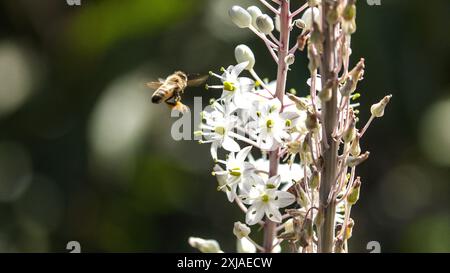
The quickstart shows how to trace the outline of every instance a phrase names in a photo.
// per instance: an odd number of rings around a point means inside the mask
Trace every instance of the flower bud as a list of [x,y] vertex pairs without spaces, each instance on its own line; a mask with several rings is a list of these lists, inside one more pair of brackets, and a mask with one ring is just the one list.
[[251,230],[248,226],[238,221],[234,223],[233,234],[239,239],[241,239],[248,236],[250,234]]
[[295,19],[295,26],[300,29],[304,29],[306,27],[306,23],[301,19],[297,19],[296,21]]
[[235,24],[240,28],[245,28],[249,27],[252,21],[252,17],[248,11],[243,8],[239,6],[235,5],[229,10],[229,15],[234,24]]
[[380,102],[375,104],[371,106],[371,114],[376,117],[381,117],[384,115],[384,111],[392,96],[393,95],[387,95],[389,96],[385,96]]
[[294,54],[288,54],[285,58],[284,60],[285,62],[288,66],[293,64],[295,62],[295,58]]
[[320,10],[316,7],[311,7],[307,9],[306,9],[301,18],[301,19],[305,24],[304,31],[310,30],[312,28],[313,24],[313,16],[315,22],[320,25]]
[[243,44],[239,45],[235,48],[235,58],[238,64],[239,63],[248,62],[246,69],[249,70],[253,69],[255,62],[255,58],[253,53],[251,49],[247,46]]
[[248,13],[250,14],[252,19],[252,23],[253,27],[257,28],[257,24],[256,23],[257,17],[263,14],[261,10],[256,6],[251,6],[247,8]]
[[257,17],[256,22],[257,27],[262,33],[267,35],[267,34],[271,33],[274,29],[274,23],[271,17],[266,14],[264,14]]
[[215,240],[207,240],[200,238],[194,237],[190,237],[188,241],[191,246],[195,248],[196,248],[203,253],[223,253],[217,241]]

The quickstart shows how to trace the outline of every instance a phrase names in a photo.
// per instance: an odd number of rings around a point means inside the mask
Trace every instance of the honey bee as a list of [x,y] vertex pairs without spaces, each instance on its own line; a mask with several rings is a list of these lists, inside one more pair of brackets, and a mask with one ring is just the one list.
[[205,82],[209,75],[203,76],[196,75],[192,76],[187,74],[181,71],[176,71],[165,79],[161,79],[157,82],[150,82],[146,84],[150,89],[156,90],[153,94],[151,98],[152,103],[158,104],[164,102],[172,109],[174,109],[183,113],[188,111],[188,107],[181,102],[181,94],[183,94],[186,87],[194,87],[199,86]]

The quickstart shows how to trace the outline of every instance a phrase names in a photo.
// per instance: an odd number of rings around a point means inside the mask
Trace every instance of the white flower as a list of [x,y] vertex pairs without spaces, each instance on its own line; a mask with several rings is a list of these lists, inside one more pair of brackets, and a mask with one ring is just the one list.
[[[279,174],[281,183],[284,183],[281,189],[287,189],[292,185],[293,181],[297,181],[301,180],[304,176],[304,171],[303,167],[296,163],[290,164],[292,165],[286,164],[279,164],[278,169]],[[249,162],[254,166],[256,170],[269,170],[269,161],[265,158],[260,158],[256,160],[250,160]],[[263,175],[262,173],[258,175],[264,178],[267,178],[267,175]],[[310,175],[310,170],[307,168],[307,175]]]
[[217,159],[217,148],[222,147],[226,150],[232,152],[238,152],[240,149],[239,145],[233,138],[229,136],[230,132],[236,127],[239,121],[238,117],[231,114],[234,108],[228,109],[216,101],[215,103],[205,109],[202,113],[202,119],[205,121],[199,126],[202,130],[202,136],[204,136],[206,140],[200,143],[211,143],[211,155],[214,160]]
[[222,89],[223,91],[220,100],[222,100],[228,105],[232,104],[234,106],[239,109],[248,109],[251,105],[251,103],[254,99],[254,95],[251,91],[254,89],[255,83],[252,79],[245,77],[239,77],[239,76],[249,63],[247,62],[237,64],[236,66],[230,66],[224,71],[222,75],[218,75],[214,73],[210,72],[211,75],[217,77],[222,81],[222,85],[207,86],[208,89]]
[[229,11],[229,17],[230,15],[232,21],[240,28],[245,28],[249,27],[252,21],[252,17],[248,11],[243,8],[239,6],[235,5]]
[[264,101],[253,108],[251,114],[254,120],[248,123],[247,128],[249,129],[250,135],[254,137],[257,141],[261,148],[267,150],[272,150],[278,146],[283,143],[283,139],[289,136],[285,130],[289,122],[280,116],[281,102],[277,99],[273,99]]
[[253,69],[253,68],[255,64],[255,57],[252,51],[247,45],[241,44],[235,48],[235,58],[238,64],[239,63],[248,62],[248,63],[245,69],[249,70]]
[[189,237],[188,241],[191,246],[198,249],[199,250],[203,253],[223,253],[217,241],[215,240],[206,240],[201,238],[195,237]]
[[272,177],[265,182],[261,179],[255,179],[255,183],[241,196],[242,202],[250,206],[246,214],[246,223],[249,225],[253,225],[259,222],[265,215],[271,220],[279,223],[283,219],[279,209],[287,206],[295,202],[295,196],[287,192],[278,190],[281,180],[279,175]]
[[213,174],[217,177],[219,185],[219,189],[226,193],[229,201],[233,202],[236,195],[237,190],[238,186],[244,187],[245,183],[257,177],[254,173],[254,166],[250,163],[245,161],[252,147],[253,146],[248,146],[239,151],[235,157],[235,153],[230,153],[226,161],[221,160],[217,160],[218,164],[219,163],[225,164],[225,170],[220,167],[221,166],[215,165]]

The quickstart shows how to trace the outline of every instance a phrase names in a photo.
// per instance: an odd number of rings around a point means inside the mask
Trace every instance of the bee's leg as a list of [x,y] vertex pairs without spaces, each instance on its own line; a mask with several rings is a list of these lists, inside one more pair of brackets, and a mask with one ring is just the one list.
[[179,93],[176,93],[174,96],[174,98],[175,102],[179,102],[181,99],[181,97]]

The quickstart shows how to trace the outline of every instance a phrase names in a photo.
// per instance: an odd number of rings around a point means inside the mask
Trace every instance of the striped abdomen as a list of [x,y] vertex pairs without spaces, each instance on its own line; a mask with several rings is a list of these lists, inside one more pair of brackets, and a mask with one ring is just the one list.
[[170,98],[173,94],[176,88],[168,88],[167,86],[163,85],[161,87],[156,90],[153,94],[151,99],[152,103],[153,103],[157,104]]

